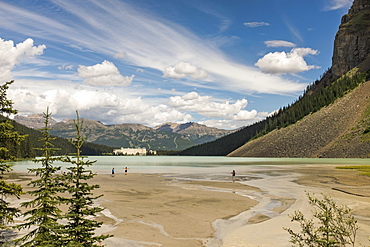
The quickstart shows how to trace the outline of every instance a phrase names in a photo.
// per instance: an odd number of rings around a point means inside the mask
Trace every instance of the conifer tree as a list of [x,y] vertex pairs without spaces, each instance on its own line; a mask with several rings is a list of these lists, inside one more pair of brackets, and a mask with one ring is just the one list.
[[22,203],[21,206],[31,209],[23,214],[27,217],[24,223],[16,227],[20,229],[33,229],[25,235],[15,241],[22,244],[22,246],[60,246],[61,230],[63,227],[58,221],[61,217],[61,211],[59,207],[62,203],[62,199],[58,193],[63,192],[63,188],[61,181],[61,176],[56,174],[61,168],[60,166],[54,166],[53,163],[62,159],[59,157],[54,157],[53,155],[57,149],[53,147],[51,141],[56,139],[49,134],[49,120],[51,115],[48,111],[43,114],[45,127],[41,129],[43,137],[41,139],[43,146],[39,149],[43,151],[43,157],[33,160],[37,163],[41,163],[41,168],[29,169],[29,172],[34,173],[39,178],[29,183],[29,184],[37,189],[28,192],[28,194],[34,197],[33,200]]
[[81,246],[87,247],[96,246],[100,246],[99,243],[110,236],[106,235],[95,236],[94,231],[103,224],[91,218],[104,209],[93,206],[95,200],[103,195],[95,196],[93,194],[93,190],[100,187],[97,185],[89,185],[87,180],[92,179],[95,175],[91,170],[85,169],[95,163],[95,161],[86,160],[81,155],[81,148],[84,142],[84,139],[81,133],[83,121],[80,120],[77,111],[77,120],[74,121],[77,132],[77,137],[69,141],[76,147],[77,152],[74,158],[69,157],[65,157],[65,161],[74,165],[66,169],[70,170],[68,177],[68,181],[67,190],[70,194],[70,198],[67,203],[69,206],[66,216],[68,223],[65,228],[66,230],[66,236],[64,240],[63,246],[74,246],[72,247]]
[[[3,176],[4,172],[8,172],[12,170],[11,165],[5,164],[4,160],[8,159],[12,159],[12,157],[9,153],[9,147],[12,146],[19,145],[22,140],[24,140],[25,136],[20,135],[14,128],[9,119],[4,120],[0,121],[0,244],[4,242],[3,237],[3,233],[9,223],[13,222],[13,218],[19,214],[19,209],[10,206],[10,203],[5,199],[9,196],[14,196],[19,198],[22,193],[22,188],[20,185],[13,183],[9,183],[3,180]],[[10,81],[0,86],[0,115],[6,117],[7,117],[11,114],[15,114],[18,112],[12,108],[13,102],[7,99],[7,91],[9,87],[14,81]]]

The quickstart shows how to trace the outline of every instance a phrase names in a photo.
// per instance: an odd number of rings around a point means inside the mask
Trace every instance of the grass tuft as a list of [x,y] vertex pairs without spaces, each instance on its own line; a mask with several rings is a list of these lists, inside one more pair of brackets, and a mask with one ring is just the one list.
[[349,169],[358,170],[360,173],[360,175],[369,176],[370,178],[370,165],[358,165],[356,166],[349,166],[335,167],[338,169]]

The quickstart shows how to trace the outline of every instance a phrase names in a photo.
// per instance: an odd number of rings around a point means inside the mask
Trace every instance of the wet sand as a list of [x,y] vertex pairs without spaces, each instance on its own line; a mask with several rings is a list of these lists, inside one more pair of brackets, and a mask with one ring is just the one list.
[[237,170],[237,179],[235,183],[231,182],[231,177],[207,179],[194,179],[178,174],[146,174],[142,173],[116,174],[114,178],[109,174],[100,174],[91,180],[91,184],[99,184],[100,188],[96,190],[96,194],[105,194],[96,203],[106,209],[97,218],[105,223],[98,233],[107,233],[115,235],[104,242],[108,247],[121,246],[128,247],[165,246],[172,247],[193,246],[222,247],[271,246],[290,246],[289,235],[282,227],[288,227],[299,231],[298,223],[292,223],[289,217],[296,210],[302,211],[305,215],[309,215],[311,208],[308,204],[306,193],[324,194],[330,196],[340,204],[345,204],[352,208],[360,227],[357,239],[358,244],[369,245],[367,238],[370,234],[370,177],[360,176],[357,171],[335,169],[335,166],[327,166],[307,165],[305,166],[269,166],[254,168],[243,167]]
[[103,222],[113,225],[114,229],[109,232],[115,236],[105,242],[108,246],[202,246],[205,240],[212,237],[214,230],[211,224],[216,220],[222,218],[230,218],[256,205],[256,201],[236,193],[250,193],[258,189],[243,184],[227,182],[211,182],[179,180],[175,178],[167,178],[149,174],[131,174],[127,175],[119,174],[114,177],[107,175],[99,175],[91,181],[102,186],[95,192],[105,194],[97,203],[110,210],[106,216],[100,218]]
[[[291,167],[281,166],[276,166],[270,171],[271,175],[259,180],[253,180],[246,184],[258,187],[264,193],[260,194],[259,204],[246,212],[244,218],[258,213],[269,216],[269,219],[256,224],[248,223],[242,226],[232,229],[223,239],[222,247],[241,246],[245,247],[252,246],[292,246],[289,242],[290,236],[283,228],[292,228],[296,233],[300,231],[299,223],[291,221],[289,216],[299,209],[307,218],[311,218],[313,208],[308,204],[307,193],[314,194],[321,199],[322,194],[330,196],[339,205],[346,205],[354,210],[352,213],[358,222],[359,228],[356,239],[356,246],[367,246],[370,242],[368,239],[370,235],[370,177],[360,176],[357,171],[335,169],[335,166],[323,166],[310,165],[306,166],[295,166]],[[282,197],[289,198],[295,201],[282,212],[274,214],[268,209],[270,204],[274,201],[274,197]]]

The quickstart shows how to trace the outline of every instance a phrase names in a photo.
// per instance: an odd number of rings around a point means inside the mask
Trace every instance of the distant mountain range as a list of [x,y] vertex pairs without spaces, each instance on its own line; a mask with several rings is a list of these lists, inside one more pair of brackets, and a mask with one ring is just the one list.
[[[105,125],[98,121],[83,119],[83,133],[87,142],[101,144],[113,147],[143,147],[154,150],[182,150],[198,144],[209,142],[231,133],[235,131],[227,130],[219,129],[191,122],[183,124],[168,123],[152,128],[139,124],[125,124]],[[61,122],[50,119],[50,133],[55,136],[66,138],[72,138],[76,136],[76,133],[73,120],[68,119]],[[31,128],[39,129],[44,127],[43,119],[41,114],[26,116],[15,116],[14,120],[19,123]]]
[[155,128],[156,130],[161,131],[166,131],[175,133],[180,134],[185,138],[189,139],[192,143],[200,144],[212,141],[226,135],[234,132],[236,130],[227,130],[210,127],[196,123],[192,122],[182,124],[170,123],[163,124]]
[[[96,121],[84,119],[84,134],[89,142],[116,147],[144,147],[155,150],[184,150],[178,155],[226,156],[247,157],[314,157],[337,158],[370,158],[370,0],[354,0],[351,9],[343,17],[334,41],[334,48],[331,67],[321,77],[306,88],[305,93],[292,104],[282,108],[275,114],[261,121],[234,131],[222,130],[194,123],[179,124],[167,123],[155,128],[151,128],[138,124],[105,125]],[[51,121],[52,135],[71,138],[76,136],[72,119],[58,123]],[[38,128],[43,127],[43,120],[41,115],[25,117],[16,117],[15,120],[27,126]]]

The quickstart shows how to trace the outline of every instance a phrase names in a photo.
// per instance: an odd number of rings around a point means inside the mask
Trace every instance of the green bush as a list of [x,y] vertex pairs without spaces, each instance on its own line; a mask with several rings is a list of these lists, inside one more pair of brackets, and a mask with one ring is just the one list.
[[323,199],[320,199],[307,193],[310,205],[311,205],[315,208],[312,210],[314,219],[306,219],[302,212],[297,211],[292,215],[290,216],[292,220],[300,223],[301,228],[301,232],[297,233],[289,228],[283,228],[288,231],[291,236],[290,242],[295,246],[325,247],[336,246],[354,246],[355,244],[356,233],[358,229],[357,222],[351,214],[351,209],[344,205],[339,207],[330,197],[323,195]]

